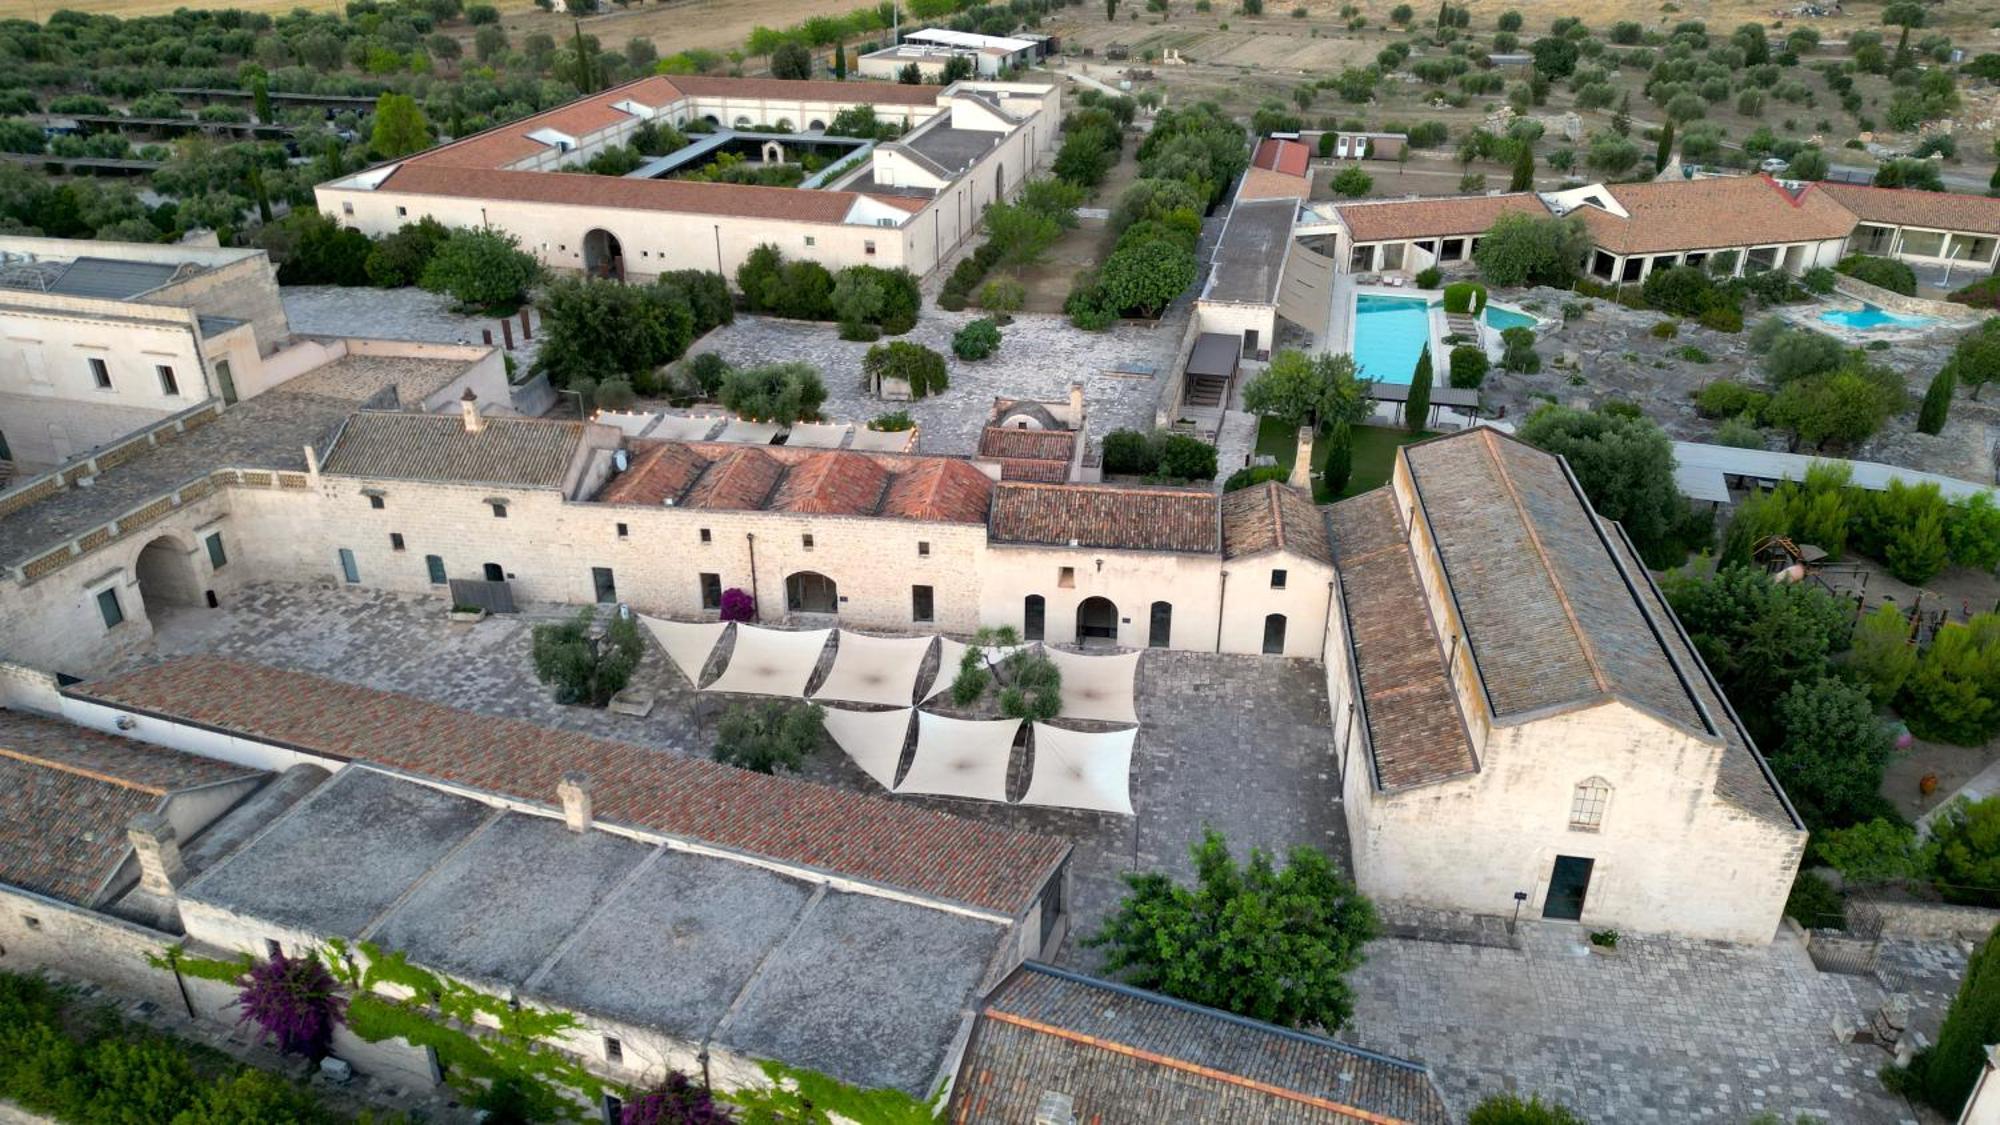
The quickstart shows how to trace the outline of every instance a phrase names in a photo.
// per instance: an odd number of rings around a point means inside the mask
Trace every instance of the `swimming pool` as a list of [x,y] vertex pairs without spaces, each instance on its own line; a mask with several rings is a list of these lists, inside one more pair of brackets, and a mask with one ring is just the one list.
[[1484,311],[1483,317],[1486,324],[1496,331],[1502,331],[1514,327],[1522,327],[1533,328],[1537,322],[1537,317],[1511,309],[1489,304]]
[[1929,317],[1894,314],[1869,304],[1863,304],[1859,310],[1829,310],[1820,314],[1821,320],[1853,330],[1869,330],[1886,327],[1911,328],[1930,324],[1934,318]]
[[1423,298],[1410,298],[1371,294],[1358,294],[1355,299],[1351,352],[1362,377],[1385,383],[1406,384],[1410,382],[1420,355],[1430,339],[1430,318],[1428,301]]

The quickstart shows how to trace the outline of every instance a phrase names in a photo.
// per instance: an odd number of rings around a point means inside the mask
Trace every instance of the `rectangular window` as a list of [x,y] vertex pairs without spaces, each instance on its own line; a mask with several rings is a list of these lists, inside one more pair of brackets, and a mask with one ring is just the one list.
[[1272,569],[1270,579],[1270,588],[1282,590],[1286,588],[1287,582],[1287,571],[1283,569]]
[[397,215],[399,217],[407,217],[408,212],[406,206],[399,205],[396,209]]
[[622,1049],[622,1043],[616,1037],[606,1036],[604,1040],[604,1051],[607,1062],[616,1065],[622,1065],[623,1058]]
[[368,498],[371,510],[381,510],[385,508],[385,498],[380,495],[375,495],[371,494]]
[[926,541],[919,541],[917,545],[917,553],[919,557],[929,557],[930,553],[930,544]]
[[402,533],[391,532],[390,539],[392,550],[399,552],[405,550],[405,542]]
[[616,533],[617,537],[623,539],[629,537],[629,528],[627,524],[623,522],[616,523]]
[[228,561],[221,533],[213,532],[206,536],[204,541],[212,567],[218,570],[224,567]]
[[808,247],[812,247],[816,245],[816,240],[814,236],[808,235],[804,237],[804,244]]
[[179,391],[177,381],[173,368],[168,365],[156,365],[156,372],[161,386],[162,394],[169,396],[179,396]]
[[433,555],[425,555],[425,561],[430,582],[435,585],[446,585],[448,581],[446,570],[441,556]]
[[705,545],[712,543],[711,530],[707,528],[701,528],[699,531],[699,542]]
[[814,536],[810,533],[804,533],[802,536],[802,548],[809,551],[814,549]]
[[864,255],[874,255],[877,253],[875,240],[864,240]]
[[358,584],[360,580],[356,558],[353,551],[347,548],[338,548],[338,555],[345,582],[349,584]]
[[494,501],[489,503],[494,518],[501,519],[507,518],[507,505],[503,502]]
[[343,201],[342,206],[343,214],[350,216],[354,214],[354,206],[352,201]]
[[718,610],[721,604],[722,590],[719,575],[714,573],[701,573],[699,577],[700,587],[701,605],[704,610]]
[[912,621],[918,623],[929,623],[934,621],[933,587],[926,585],[913,585],[912,590]]
[[275,959],[282,954],[282,945],[275,939],[266,938],[265,941],[265,946],[267,958],[271,959]]
[[125,619],[117,592],[115,588],[101,591],[96,596],[99,610],[107,629],[120,625]]
[[1066,566],[1059,569],[1058,587],[1063,588],[1075,588],[1075,567]]
[[107,363],[102,358],[90,357],[88,363],[95,386],[100,389],[111,389],[112,383]]

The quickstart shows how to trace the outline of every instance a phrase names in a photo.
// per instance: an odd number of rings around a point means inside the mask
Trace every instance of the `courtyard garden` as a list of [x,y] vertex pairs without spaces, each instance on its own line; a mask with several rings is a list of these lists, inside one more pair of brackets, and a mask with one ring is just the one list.
[[[1437,435],[1430,431],[1411,431],[1406,428],[1358,425],[1351,427],[1351,469],[1345,486],[1335,491],[1329,491],[1324,474],[1328,459],[1334,448],[1329,431],[1321,431],[1312,450],[1315,501],[1327,503],[1366,492],[1387,483],[1392,472],[1396,452],[1399,447]],[[1272,456],[1287,477],[1296,461],[1297,449],[1296,428],[1279,419],[1266,417],[1259,420],[1255,453]]]

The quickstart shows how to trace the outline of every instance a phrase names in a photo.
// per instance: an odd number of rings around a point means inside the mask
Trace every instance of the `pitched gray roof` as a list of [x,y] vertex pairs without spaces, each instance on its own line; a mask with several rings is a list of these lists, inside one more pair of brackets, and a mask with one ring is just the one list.
[[1078,1122],[1151,1122],[1344,1123],[1361,1120],[1443,1125],[1453,1120],[1426,1066],[1029,961],[988,996],[953,1091],[951,1121],[1018,1124],[1032,1120],[1045,1093],[1067,1095]]
[[375,479],[495,484],[559,489],[580,442],[583,428],[580,423],[489,417],[481,431],[469,434],[459,416],[363,411],[352,416],[321,466],[325,473]]

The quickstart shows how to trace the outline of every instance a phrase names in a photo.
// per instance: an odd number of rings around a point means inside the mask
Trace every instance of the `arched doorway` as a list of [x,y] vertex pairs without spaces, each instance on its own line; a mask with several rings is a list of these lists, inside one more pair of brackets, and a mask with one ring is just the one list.
[[156,618],[174,609],[203,605],[205,592],[191,550],[170,536],[160,536],[147,544],[139,553],[135,565],[142,601],[149,617]]
[[1028,595],[1024,602],[1023,638],[1028,641],[1039,641],[1045,638],[1045,599],[1040,595]]
[[1262,653],[1283,656],[1285,649],[1286,627],[1286,615],[1273,613],[1266,616],[1265,620]]
[[1118,635],[1118,612],[1114,603],[1102,596],[1093,596],[1080,603],[1077,610],[1076,633],[1078,643],[1088,645],[1094,641],[1116,643]]
[[1148,646],[1156,648],[1165,648],[1170,646],[1173,607],[1169,602],[1157,601],[1151,604],[1150,613]]
[[836,614],[838,603],[837,585],[830,577],[814,572],[799,572],[785,578],[787,610],[794,613],[819,614]]
[[594,228],[585,235],[583,243],[584,268],[587,275],[620,281],[624,280],[622,248],[616,236],[601,228]]

